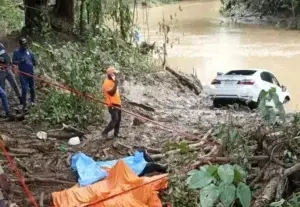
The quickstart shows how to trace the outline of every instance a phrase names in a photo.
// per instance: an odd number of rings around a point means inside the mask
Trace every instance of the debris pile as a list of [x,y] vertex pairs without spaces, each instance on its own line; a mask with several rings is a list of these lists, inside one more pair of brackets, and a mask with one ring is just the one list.
[[[129,155],[133,155],[136,150],[145,149],[157,163],[170,164],[170,175],[182,175],[187,179],[187,172],[207,164],[237,163],[244,167],[248,172],[247,182],[254,194],[252,205],[256,207],[264,206],[268,203],[289,197],[297,189],[300,178],[296,175],[300,169],[299,158],[299,144],[300,118],[296,115],[289,115],[284,122],[280,121],[273,124],[266,123],[259,114],[241,110],[225,109],[211,109],[208,97],[204,94],[196,95],[196,89],[182,86],[186,79],[175,78],[168,73],[160,72],[145,77],[140,80],[124,80],[123,85],[125,106],[134,112],[192,135],[193,136],[183,136],[173,132],[159,130],[154,124],[148,123],[124,114],[121,130],[126,139],[116,139],[104,140],[101,136],[101,126],[90,126],[84,131],[68,125],[55,130],[45,130],[41,131],[38,127],[32,128],[19,122],[13,123],[4,123],[0,131],[4,143],[25,177],[25,181],[41,206],[50,206],[52,201],[52,193],[68,189],[77,183],[77,179],[71,168],[71,157],[78,152],[83,152],[94,159],[103,161],[118,159]],[[7,174],[11,185],[11,193],[8,198],[23,207],[30,206],[22,187],[4,156],[1,161],[2,167]]]

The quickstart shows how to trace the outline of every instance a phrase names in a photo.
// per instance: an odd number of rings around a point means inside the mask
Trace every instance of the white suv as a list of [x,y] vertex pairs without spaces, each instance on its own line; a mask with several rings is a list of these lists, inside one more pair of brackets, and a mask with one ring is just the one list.
[[[211,86],[210,95],[213,100],[214,107],[217,107],[227,102],[228,101],[232,102],[241,101],[249,103],[250,108],[255,108],[258,106],[262,91],[268,92],[271,88],[275,88],[277,93],[279,97],[280,102],[285,103],[291,100],[290,95],[286,87],[280,84],[274,75],[270,72],[266,70],[260,69],[242,69],[238,70],[232,70],[224,74],[222,73],[218,73],[216,78],[212,81]],[[271,106],[275,103],[270,103]]]

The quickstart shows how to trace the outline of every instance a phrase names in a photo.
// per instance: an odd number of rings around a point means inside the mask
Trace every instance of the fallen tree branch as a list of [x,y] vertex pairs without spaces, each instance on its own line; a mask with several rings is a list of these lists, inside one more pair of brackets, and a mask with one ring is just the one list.
[[131,101],[128,101],[129,104],[135,106],[139,107],[147,111],[155,112],[155,109],[150,106],[149,106],[145,104],[143,104]]
[[157,149],[144,146],[140,146],[134,145],[135,148],[143,149],[147,151],[149,153],[162,153],[162,149],[158,148]]
[[79,132],[73,132],[63,131],[61,129],[57,130],[47,131],[47,136],[50,137],[58,139],[70,139],[70,138],[78,136],[79,137],[83,136],[83,134]]
[[[194,91],[196,95],[199,95],[201,92],[203,88],[201,83],[198,79],[198,81],[195,80],[194,82],[190,79],[184,75],[182,75],[174,70],[167,66],[166,69],[168,71],[178,79],[181,83],[182,84],[186,86],[188,86],[188,88]],[[197,79],[196,77],[195,79]]]
[[267,205],[272,199],[273,198],[277,188],[278,182],[279,184],[280,176],[276,176],[272,178],[265,187],[263,191],[260,196],[256,199],[253,205],[253,207],[263,207]]
[[67,167],[71,166],[71,162],[72,154],[70,153],[68,153],[68,155],[66,159],[66,165]]
[[[224,163],[229,163],[238,161],[239,158],[220,157],[199,157],[200,161],[198,161],[193,165],[196,166],[200,165],[204,162]],[[249,161],[266,161],[270,159],[269,156],[263,155],[259,155],[261,156],[250,156],[245,158]]]
[[34,149],[30,149],[26,148],[22,149],[16,148],[8,148],[9,152],[24,154],[33,154],[38,153],[38,151]]
[[[59,180],[52,178],[40,178],[37,177],[33,178],[25,178],[25,183],[33,183],[38,182],[49,183],[60,184],[71,185],[75,185],[76,183],[77,182],[73,182],[67,181]],[[14,182],[19,182],[19,180],[17,179],[12,179],[9,181]]]
[[285,170],[283,174],[283,176],[287,177],[288,176],[300,170],[300,163],[295,164],[293,167],[292,167]]
[[69,125],[63,124],[63,130],[71,132],[74,132],[78,134],[77,136],[81,137],[81,135],[82,137],[85,133],[79,129]]
[[261,178],[266,170],[269,166],[269,162],[267,163],[266,163],[262,169],[261,169],[257,175],[252,181],[249,185],[249,187],[253,187]]
[[44,192],[42,192],[40,196],[40,200],[39,205],[40,207],[44,207]]
[[278,201],[282,199],[287,183],[288,182],[287,177],[283,177],[283,179],[282,177],[278,183],[276,190],[275,201]]
[[[152,159],[157,160],[162,158],[168,155],[177,154],[175,153],[179,153],[183,150],[179,149],[174,149],[176,150],[171,150],[164,153],[152,155],[151,156]],[[192,151],[199,150],[199,147],[202,146],[204,146],[202,145],[206,142],[203,141],[193,144],[188,145],[188,148],[190,152]]]
[[[32,155],[28,154],[23,154],[9,153],[10,156],[15,157],[28,157]],[[3,152],[0,152],[0,156],[1,155],[5,156],[7,154]]]

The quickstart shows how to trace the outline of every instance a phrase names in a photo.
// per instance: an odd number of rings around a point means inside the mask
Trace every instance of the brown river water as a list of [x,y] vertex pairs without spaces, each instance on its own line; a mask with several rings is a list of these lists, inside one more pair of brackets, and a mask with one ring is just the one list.
[[299,66],[300,62],[300,32],[281,29],[276,29],[270,26],[255,24],[238,24],[226,21],[226,19],[220,15],[219,11],[221,4],[219,0],[202,0],[198,1],[184,1],[177,4],[167,5],[140,10],[137,16],[145,40],[157,41],[160,46],[163,41],[163,35],[159,33],[159,21],[161,23],[164,15],[166,23],[171,26],[171,31],[169,35],[171,45],[168,46],[168,64],[172,67],[188,73],[193,73],[197,75],[204,85],[210,84],[211,80],[215,77],[217,72],[224,72],[232,69],[245,68],[264,68],[274,73],[281,83],[286,86],[291,94],[292,101],[286,106],[288,111],[300,111],[300,70]]

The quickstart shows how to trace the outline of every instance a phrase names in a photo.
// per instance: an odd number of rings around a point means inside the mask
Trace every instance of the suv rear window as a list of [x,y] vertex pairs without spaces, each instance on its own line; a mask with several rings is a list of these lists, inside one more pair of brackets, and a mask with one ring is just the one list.
[[229,72],[225,74],[228,75],[242,75],[247,76],[252,75],[257,71],[255,70],[231,70],[233,71],[229,71]]

